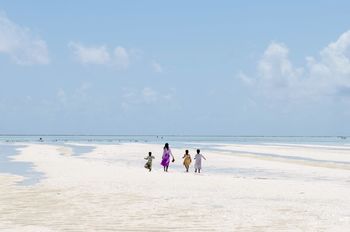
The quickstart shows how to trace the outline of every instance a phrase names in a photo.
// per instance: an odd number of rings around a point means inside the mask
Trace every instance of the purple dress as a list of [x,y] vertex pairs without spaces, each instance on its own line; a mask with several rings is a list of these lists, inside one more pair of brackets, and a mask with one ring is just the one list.
[[165,167],[169,166],[170,160],[170,156],[171,152],[170,148],[169,150],[165,149],[164,150],[162,158],[161,165]]

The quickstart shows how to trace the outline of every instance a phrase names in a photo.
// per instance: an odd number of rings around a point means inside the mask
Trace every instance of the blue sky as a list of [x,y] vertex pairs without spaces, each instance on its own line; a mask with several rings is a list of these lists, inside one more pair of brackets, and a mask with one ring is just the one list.
[[35,134],[169,134],[228,135],[348,135],[350,130],[350,19],[348,12],[350,1],[320,1],[316,2],[294,1],[289,3],[277,1],[74,1],[65,3],[44,1],[0,1],[0,134],[14,133]]

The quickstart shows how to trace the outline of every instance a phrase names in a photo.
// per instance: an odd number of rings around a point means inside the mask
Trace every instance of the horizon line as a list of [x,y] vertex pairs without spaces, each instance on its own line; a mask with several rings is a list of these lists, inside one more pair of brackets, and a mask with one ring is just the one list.
[[201,135],[197,134],[182,134],[184,135],[178,134],[0,134],[0,136],[86,136],[84,137],[91,136],[96,136],[100,137],[105,136],[118,136],[120,137],[135,136],[139,137],[144,136],[153,136],[158,137],[156,136],[169,137],[350,137],[350,136],[346,135],[230,135],[216,134],[212,135],[204,134]]

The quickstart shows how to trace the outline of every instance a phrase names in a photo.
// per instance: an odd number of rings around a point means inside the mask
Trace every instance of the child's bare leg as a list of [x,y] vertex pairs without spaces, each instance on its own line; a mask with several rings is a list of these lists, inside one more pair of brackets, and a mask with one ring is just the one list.
[[195,169],[195,172],[197,172],[197,169]]
[[167,165],[165,171],[168,172],[168,167]]
[[200,173],[200,170],[202,169],[198,169],[198,173]]

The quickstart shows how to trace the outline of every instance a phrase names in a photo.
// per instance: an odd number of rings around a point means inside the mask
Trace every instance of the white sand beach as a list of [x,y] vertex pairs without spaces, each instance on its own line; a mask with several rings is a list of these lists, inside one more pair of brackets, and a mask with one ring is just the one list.
[[[203,161],[203,169],[201,174],[194,174],[192,164],[189,173],[185,173],[181,158],[186,147],[172,148],[176,161],[170,165],[169,172],[165,174],[160,165],[162,145],[142,143],[108,144],[52,144],[24,143],[19,150],[19,154],[12,157],[13,162],[30,162],[35,170],[43,175],[34,185],[21,185],[24,176],[0,173],[0,231],[152,231],[348,231],[350,226],[350,146],[304,146],[289,144],[264,144],[260,145],[224,144],[213,145],[213,149],[202,149],[202,153],[208,159]],[[155,158],[152,173],[143,168],[148,151],[152,151]],[[69,146],[93,146],[94,150],[77,156]],[[190,153],[194,158],[195,150],[190,148]]]

